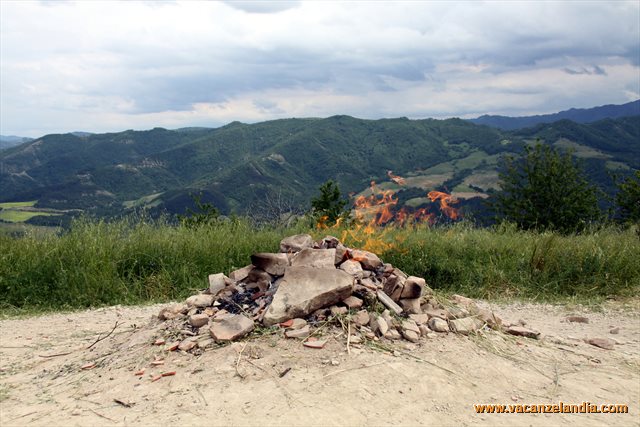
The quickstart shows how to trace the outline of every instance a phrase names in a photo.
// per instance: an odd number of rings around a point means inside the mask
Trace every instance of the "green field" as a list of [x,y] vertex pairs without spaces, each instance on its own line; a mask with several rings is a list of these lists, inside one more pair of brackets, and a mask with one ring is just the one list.
[[[249,264],[251,253],[278,250],[280,240],[287,235],[308,232],[318,239],[329,233],[342,238],[343,229],[320,231],[302,226],[283,229],[256,229],[242,219],[221,224],[194,228],[137,220],[122,220],[114,223],[82,221],[75,222],[70,231],[60,234],[41,235],[29,234],[19,238],[0,235],[0,310],[60,309],[183,299],[206,286],[206,275],[217,272],[226,273]],[[635,229],[602,228],[581,235],[563,236],[552,233],[521,232],[511,227],[477,229],[465,224],[448,227],[383,230],[379,237],[391,246],[380,257],[409,274],[424,277],[433,289],[444,292],[458,292],[473,297],[505,299],[514,298],[547,301],[561,298],[585,301],[600,301],[612,297],[637,296],[640,288],[640,243]],[[351,247],[361,246],[363,242],[350,238],[344,242]]]
[[19,202],[10,202],[0,203],[0,208],[5,209],[17,208],[28,207],[32,207],[37,203],[37,199],[33,201]]
[[8,222],[24,222],[35,216],[56,216],[61,214],[56,214],[52,213],[35,211],[26,211],[7,209],[3,209],[0,213],[0,220]]

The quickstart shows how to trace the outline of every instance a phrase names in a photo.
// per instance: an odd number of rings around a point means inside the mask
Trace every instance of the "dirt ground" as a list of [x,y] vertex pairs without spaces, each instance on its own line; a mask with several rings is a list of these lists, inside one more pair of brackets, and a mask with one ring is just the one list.
[[[543,333],[543,340],[519,338],[492,331],[469,337],[444,334],[422,340],[419,344],[380,342],[392,352],[366,345],[346,347],[346,338],[340,329],[327,330],[328,344],[323,350],[304,348],[299,341],[268,335],[205,352],[198,356],[177,352],[167,352],[160,346],[151,345],[158,334],[157,321],[152,320],[162,306],[114,307],[75,313],[0,320],[0,424],[4,427],[19,425],[71,426],[104,425],[256,425],[265,426],[312,425],[515,425],[618,426],[640,425],[640,305],[638,301],[624,307],[612,303],[597,311],[546,305],[515,304],[490,306],[506,321],[522,321]],[[476,414],[473,403],[523,404],[559,403],[620,403],[629,405],[629,414]],[[613,350],[600,349],[581,341],[588,337],[614,338],[618,343]],[[565,322],[566,315],[581,314],[589,317],[589,324]],[[177,373],[153,382],[151,376],[172,371]],[[164,359],[164,365],[150,365],[157,358]],[[609,334],[611,327],[620,327],[618,335]],[[118,325],[110,336],[97,342],[111,331],[117,320]],[[145,367],[144,376],[133,374]],[[81,367],[96,363],[90,370]]]

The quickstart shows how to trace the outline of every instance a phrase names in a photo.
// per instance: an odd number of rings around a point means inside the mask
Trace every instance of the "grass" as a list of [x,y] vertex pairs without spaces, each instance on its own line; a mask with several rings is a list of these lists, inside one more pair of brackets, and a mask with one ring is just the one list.
[[32,207],[36,204],[37,200],[33,200],[35,201],[15,202],[10,202],[0,203],[0,208],[5,209],[23,207]]
[[61,214],[56,214],[52,213],[36,211],[24,211],[8,209],[4,209],[0,211],[0,220],[15,223],[20,222],[24,222],[35,216],[56,216]]
[[[309,231],[318,239],[329,233],[341,238],[345,229],[309,230],[302,226],[286,229],[255,229],[242,219],[216,225],[190,228],[159,222],[126,219],[115,222],[78,220],[67,233],[46,235],[31,233],[19,238],[0,234],[0,310],[13,313],[26,310],[68,309],[117,304],[134,304],[165,301],[184,298],[207,286],[206,277],[210,273],[231,271],[249,264],[251,253],[263,251],[277,251],[281,239],[288,235]],[[562,236],[551,233],[522,232],[506,226],[496,230],[476,229],[465,224],[443,228],[390,229],[382,231],[379,240],[386,242],[380,257],[409,274],[424,277],[432,288],[446,293],[457,292],[473,297],[504,299],[517,298],[548,301],[560,298],[583,300],[603,299],[611,295],[623,297],[637,295],[640,288],[640,241],[634,231],[607,228],[576,236]],[[346,235],[345,243],[354,247],[364,245],[364,236]]]

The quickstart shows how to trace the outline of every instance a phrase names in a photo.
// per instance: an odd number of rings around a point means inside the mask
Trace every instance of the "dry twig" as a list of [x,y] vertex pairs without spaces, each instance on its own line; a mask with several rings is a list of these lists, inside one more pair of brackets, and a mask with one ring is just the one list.
[[91,349],[94,345],[110,336],[112,334],[119,324],[119,321],[116,321],[113,328],[112,329],[108,334],[103,337],[98,336],[98,339],[88,347],[87,348],[87,349]]

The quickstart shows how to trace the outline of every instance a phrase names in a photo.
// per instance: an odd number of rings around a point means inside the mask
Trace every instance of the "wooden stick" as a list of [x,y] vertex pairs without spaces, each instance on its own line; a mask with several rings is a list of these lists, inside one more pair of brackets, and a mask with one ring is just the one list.
[[240,374],[239,369],[239,365],[241,360],[242,354],[246,347],[248,343],[248,341],[246,341],[243,346],[239,353],[238,358],[236,362],[235,368],[236,374],[241,378],[243,379],[247,376],[245,375]]
[[110,336],[112,334],[119,324],[119,321],[116,321],[114,326],[110,332],[108,334],[101,338],[100,335],[99,335],[97,340],[86,349],[91,349],[94,345]]
[[63,352],[65,353],[60,353],[48,355],[37,355],[40,357],[45,358],[49,358],[61,356],[68,355],[72,353],[73,352]]
[[349,320],[348,324],[347,341],[347,342],[346,346],[348,355],[351,355],[350,349],[350,345],[351,327],[351,323]]

